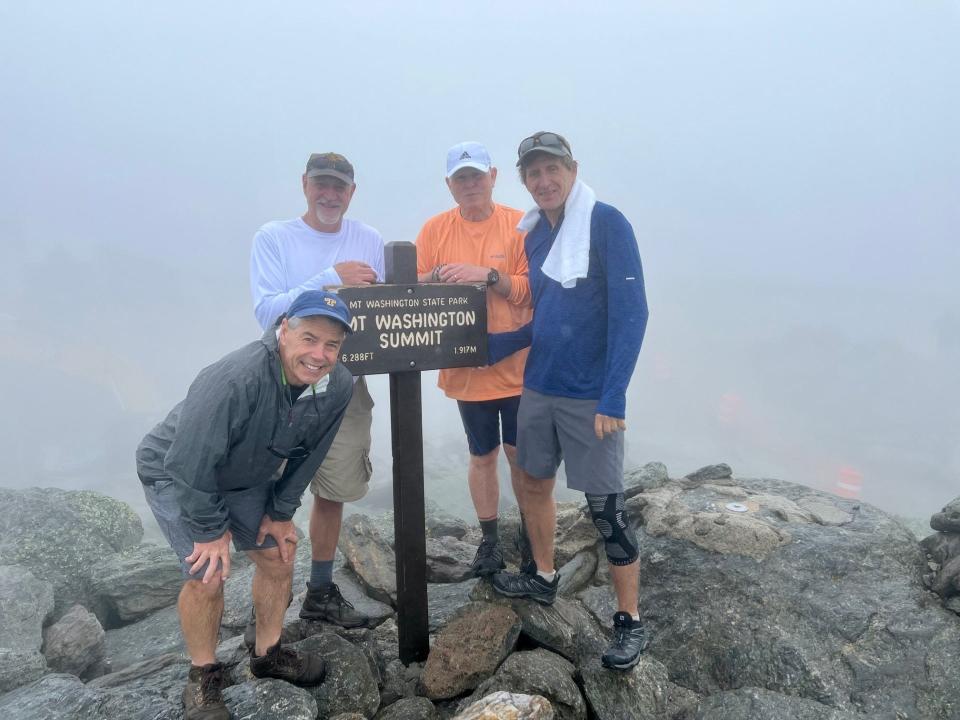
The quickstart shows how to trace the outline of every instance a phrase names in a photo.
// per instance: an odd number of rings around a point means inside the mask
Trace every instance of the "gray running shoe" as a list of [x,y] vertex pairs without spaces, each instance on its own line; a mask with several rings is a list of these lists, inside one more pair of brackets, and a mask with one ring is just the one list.
[[613,641],[602,656],[602,663],[605,667],[620,670],[629,670],[638,664],[641,655],[648,645],[648,640],[644,626],[641,621],[634,621],[629,613],[618,611],[614,616]]
[[185,711],[184,717],[188,720],[229,720],[230,716],[223,699],[222,692],[225,683],[222,665],[218,663],[214,663],[200,667],[191,666],[186,685],[182,695]]
[[258,678],[275,678],[301,686],[311,686],[319,684],[325,675],[325,664],[322,658],[314,654],[306,652],[300,652],[291,648],[283,648],[279,642],[267,650],[263,656],[257,657],[251,653],[250,666],[251,673]]
[[303,619],[333,623],[345,628],[353,628],[367,626],[369,622],[369,617],[355,610],[353,605],[343,597],[337,585],[333,583],[325,587],[313,587],[308,584],[308,589],[299,616]]
[[496,592],[506,597],[525,598],[533,600],[544,605],[552,605],[556,597],[560,574],[557,572],[551,584],[537,574],[498,572],[492,576],[492,586]]
[[498,542],[490,542],[483,540],[478,548],[476,555],[471,565],[471,569],[475,577],[482,577],[491,575],[506,568],[501,548]]

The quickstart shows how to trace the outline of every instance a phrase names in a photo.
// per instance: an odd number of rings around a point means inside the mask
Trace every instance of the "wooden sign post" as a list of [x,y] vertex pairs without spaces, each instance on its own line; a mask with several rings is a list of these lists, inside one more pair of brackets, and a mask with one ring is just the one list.
[[487,364],[486,286],[482,285],[417,284],[416,247],[410,242],[390,242],[385,247],[386,285],[335,288],[351,310],[354,333],[348,336],[342,348],[341,361],[355,375],[390,373],[390,390],[398,634],[400,660],[405,664],[424,661],[429,653],[421,386],[420,371],[450,367],[475,367]]

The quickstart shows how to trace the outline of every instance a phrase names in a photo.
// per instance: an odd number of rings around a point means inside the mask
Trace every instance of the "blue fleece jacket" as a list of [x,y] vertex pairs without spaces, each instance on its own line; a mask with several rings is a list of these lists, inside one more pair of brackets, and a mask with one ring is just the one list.
[[493,363],[524,347],[531,346],[524,373],[524,386],[542,394],[582,399],[598,399],[597,413],[619,418],[625,418],[625,395],[642,344],[648,316],[641,262],[634,232],[626,218],[612,206],[597,201],[591,217],[590,259],[587,277],[579,279],[575,287],[566,289],[543,273],[541,268],[554,242],[560,223],[553,229],[542,212],[538,223],[525,239],[534,314],[532,322],[515,331],[490,335],[489,364]]

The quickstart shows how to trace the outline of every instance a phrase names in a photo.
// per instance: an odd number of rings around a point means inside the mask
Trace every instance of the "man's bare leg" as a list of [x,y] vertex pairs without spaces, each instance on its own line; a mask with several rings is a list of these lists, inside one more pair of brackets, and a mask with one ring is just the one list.
[[608,565],[618,604],[618,610],[628,613],[634,618],[638,615],[639,558],[630,564],[620,566]]
[[315,495],[310,518],[309,527],[312,555],[312,561],[330,561],[334,559],[342,523],[343,511],[343,503],[329,500]]
[[477,513],[478,520],[492,520],[498,516],[499,494],[499,482],[497,470],[497,464],[499,453],[499,446],[483,456],[470,455],[468,470],[468,484],[472,500]]
[[556,505],[553,493],[555,482],[555,477],[541,479],[532,477],[526,474],[522,482],[522,492],[523,500],[520,508],[524,518],[538,572],[548,574],[554,572],[554,552],[556,525]]
[[288,606],[291,591],[294,563],[285,563],[280,559],[279,550],[275,547],[262,550],[250,551],[248,555],[256,565],[253,580],[253,599],[256,612],[256,636],[255,655],[261,656],[280,639],[284,614]]
[[224,605],[223,586],[220,573],[218,571],[206,585],[199,580],[187,580],[179,594],[178,603],[178,612],[187,652],[194,666],[205,666],[216,662],[215,655]]

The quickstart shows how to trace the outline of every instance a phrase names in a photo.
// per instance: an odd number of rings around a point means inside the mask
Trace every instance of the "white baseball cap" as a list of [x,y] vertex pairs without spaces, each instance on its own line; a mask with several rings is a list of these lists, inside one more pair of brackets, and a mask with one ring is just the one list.
[[467,141],[455,145],[448,150],[446,166],[447,170],[446,177],[449,178],[459,170],[466,167],[473,168],[485,173],[490,171],[492,163],[489,153],[483,145],[477,142]]

